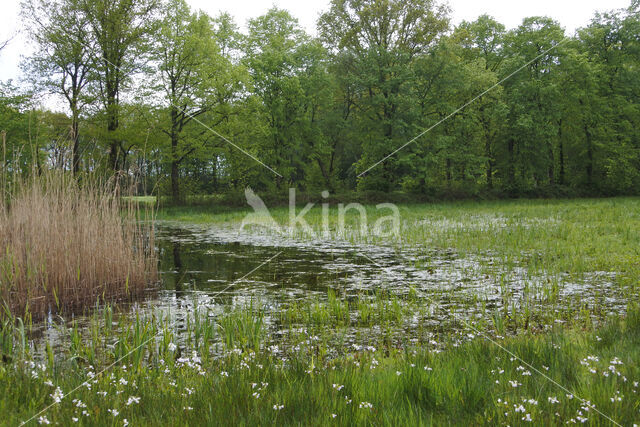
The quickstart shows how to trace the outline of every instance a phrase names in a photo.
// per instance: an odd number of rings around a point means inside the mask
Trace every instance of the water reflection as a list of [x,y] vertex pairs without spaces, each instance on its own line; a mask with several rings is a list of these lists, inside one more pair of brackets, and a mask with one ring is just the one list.
[[[128,313],[170,313],[177,329],[183,327],[187,316],[192,315],[196,306],[210,315],[217,315],[231,306],[260,305],[265,311],[266,323],[277,324],[278,312],[299,299],[326,299],[328,289],[333,289],[340,298],[357,299],[383,289],[395,294],[406,295],[411,287],[429,308],[422,317],[408,319],[405,332],[407,337],[412,335],[411,329],[438,331],[456,315],[474,319],[485,310],[512,309],[526,303],[549,312],[570,306],[581,307],[585,305],[603,307],[603,313],[625,311],[626,299],[623,290],[614,284],[613,274],[595,272],[579,280],[566,277],[531,276],[523,267],[509,268],[489,254],[483,257],[458,257],[454,251],[435,251],[422,248],[405,248],[401,250],[389,247],[367,246],[355,247],[344,242],[296,241],[280,236],[253,235],[241,234],[233,230],[217,227],[164,223],[157,227],[157,238],[162,282],[160,289],[153,292],[144,300],[134,303],[128,311],[125,304],[118,305]],[[60,342],[65,339],[53,327],[44,331],[45,340]],[[550,279],[556,282],[553,302],[548,294]],[[260,266],[276,254],[280,254],[271,261]],[[250,273],[244,280],[236,281]]]

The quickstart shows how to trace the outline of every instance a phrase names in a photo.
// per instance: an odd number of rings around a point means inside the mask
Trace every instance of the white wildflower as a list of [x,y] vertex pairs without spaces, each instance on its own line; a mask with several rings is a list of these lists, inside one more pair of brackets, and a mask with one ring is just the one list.
[[60,387],[56,387],[55,392],[49,395],[51,396],[54,401],[54,403],[60,403],[61,401],[64,397],[64,395]]

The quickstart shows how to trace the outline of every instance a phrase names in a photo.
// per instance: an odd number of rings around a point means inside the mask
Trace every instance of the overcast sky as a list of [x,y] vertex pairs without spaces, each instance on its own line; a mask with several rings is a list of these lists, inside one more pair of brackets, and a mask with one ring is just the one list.
[[[570,32],[587,24],[595,11],[607,10],[628,7],[632,0],[538,0],[524,1],[502,0],[449,0],[454,24],[464,20],[472,20],[484,13],[490,14],[509,28],[516,27],[526,16],[545,15],[557,20]],[[228,1],[204,0],[187,0],[192,7],[204,10],[214,16],[220,11],[227,11],[235,17],[237,23],[243,26],[247,19],[263,14],[273,5],[289,10],[309,33],[315,34],[315,23],[319,14],[328,9],[329,0],[234,0]],[[20,0],[2,0],[0,20],[0,41],[14,36],[11,44],[0,53],[0,80],[17,79],[20,74],[18,66],[21,55],[28,54],[29,50],[20,34],[20,21],[18,13]]]

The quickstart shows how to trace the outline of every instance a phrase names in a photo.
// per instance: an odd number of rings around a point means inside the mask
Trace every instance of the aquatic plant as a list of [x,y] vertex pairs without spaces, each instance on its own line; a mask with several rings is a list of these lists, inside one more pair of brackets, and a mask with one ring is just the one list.
[[12,314],[41,317],[50,312],[54,313],[81,309],[100,300],[113,300],[127,298],[139,294],[152,282],[157,280],[157,260],[154,248],[153,224],[138,221],[140,212],[133,201],[122,201],[117,186],[112,183],[86,182],[82,184],[61,174],[45,173],[17,182],[5,198],[0,198],[0,301]]

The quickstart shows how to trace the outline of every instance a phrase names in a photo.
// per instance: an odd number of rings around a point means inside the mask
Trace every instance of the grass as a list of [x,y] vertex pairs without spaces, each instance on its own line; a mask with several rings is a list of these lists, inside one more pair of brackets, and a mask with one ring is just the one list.
[[[360,233],[360,216],[356,210],[347,210],[345,234],[339,233],[337,206],[331,206],[329,212],[330,238],[347,240],[356,245],[364,243],[388,244],[400,247],[413,246],[425,249],[455,250],[459,255],[492,253],[507,263],[518,263],[533,271],[540,270],[550,273],[566,272],[579,274],[594,271],[615,271],[636,280],[640,258],[640,198],[616,198],[612,199],[527,200],[473,202],[469,201],[428,204],[399,205],[401,226],[398,234],[389,238],[379,238],[369,231],[376,220],[390,214],[389,209],[382,210],[372,206],[365,206],[369,233]],[[243,209],[189,207],[160,209],[157,219],[204,224],[208,223],[238,227],[249,210]],[[316,234],[306,237],[299,227],[295,232],[299,238],[314,238],[322,235],[322,208],[316,204],[304,218]],[[289,209],[278,207],[269,211],[279,224],[289,224]]]
[[[417,343],[400,348],[376,342],[333,351],[335,345],[328,337],[341,329],[335,325],[295,329],[296,323],[283,322],[280,327],[292,331],[284,336],[270,333],[260,308],[250,305],[214,317],[197,309],[181,327],[174,319],[157,315],[146,318],[124,316],[114,324],[110,307],[94,315],[88,338],[76,337],[67,348],[40,364],[29,361],[29,356],[1,365],[0,376],[2,425],[14,425],[33,416],[57,400],[61,401],[33,419],[66,425],[77,419],[81,425],[121,425],[126,421],[132,425],[221,425],[232,419],[235,424],[332,425],[440,425],[444,424],[525,425],[557,425],[573,422],[601,425],[609,423],[608,417],[626,426],[639,420],[640,367],[636,362],[640,356],[640,311],[633,306],[624,320],[615,318],[596,331],[577,332],[554,326],[545,334],[526,334],[503,338],[491,331],[481,337],[472,330],[461,330],[453,337]],[[59,327],[69,334],[81,334],[76,327]],[[326,308],[340,317],[341,310],[329,303]],[[394,302],[377,296],[372,305]],[[116,360],[117,364],[103,374],[99,373]],[[301,307],[301,312],[313,312],[313,307]],[[177,329],[186,328],[179,339]]]
[[89,184],[80,187],[74,180],[58,174],[48,173],[16,184],[12,192],[0,200],[0,302],[4,308],[15,315],[41,318],[50,312],[59,313],[78,311],[100,300],[111,300],[125,298],[141,293],[150,283],[157,280],[157,263],[151,227],[137,222],[138,209],[135,203],[121,202],[109,185]]
[[[163,312],[118,312],[118,306],[98,308],[81,324],[58,321],[44,325],[62,339],[38,338],[38,327],[15,318],[0,323],[0,379],[2,424],[12,425],[27,420],[65,424],[106,425],[193,425],[243,424],[322,425],[556,425],[571,423],[632,425],[640,421],[640,312],[633,295],[637,295],[640,216],[640,198],[557,201],[466,202],[400,206],[402,225],[399,234],[385,240],[369,233],[360,234],[357,212],[348,213],[346,234],[337,227],[337,209],[332,209],[330,235],[322,238],[322,209],[314,209],[305,217],[316,235],[293,231],[298,239],[326,238],[346,240],[356,245],[382,243],[429,253],[435,249],[483,260],[493,259],[504,273],[517,268],[549,278],[538,288],[524,286],[521,299],[512,298],[506,282],[501,285],[502,306],[489,308],[480,298],[454,302],[453,295],[428,295],[411,287],[397,294],[379,289],[348,296],[337,290],[267,308],[254,301],[224,309],[193,306],[193,310],[177,319]],[[566,274],[579,276],[596,271],[615,272],[615,286],[629,297],[625,313],[607,317],[602,306],[566,303],[557,296]],[[159,212],[158,219],[238,227],[247,211],[220,208],[214,212],[200,208],[166,208]],[[389,213],[367,205],[368,224]],[[271,210],[275,220],[285,225],[290,214],[285,208]],[[448,298],[447,315],[438,317],[440,299]],[[411,266],[426,270],[432,268],[428,263]]]

